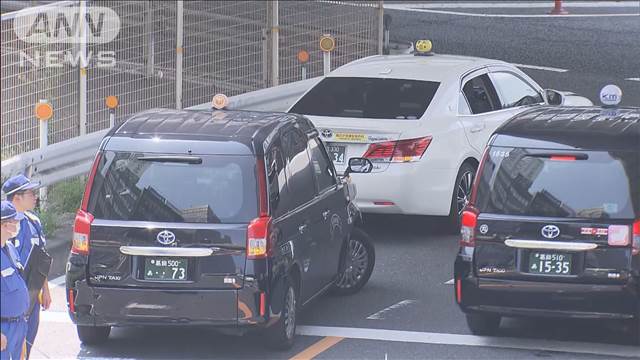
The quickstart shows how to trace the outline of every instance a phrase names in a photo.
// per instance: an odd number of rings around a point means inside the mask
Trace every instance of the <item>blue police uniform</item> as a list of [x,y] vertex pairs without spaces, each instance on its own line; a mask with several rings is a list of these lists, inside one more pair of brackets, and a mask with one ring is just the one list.
[[[30,212],[24,212],[24,217],[20,223],[20,231],[14,240],[15,247],[18,251],[21,261],[27,266],[31,251],[34,246],[40,246],[44,248],[46,243],[41,223],[38,217],[34,214]],[[27,344],[27,358],[28,358],[39,328],[39,320],[41,308],[39,300],[37,299],[31,312],[28,317],[28,329],[26,338]]]
[[[23,352],[27,329],[26,315],[29,305],[29,297],[26,285],[20,274],[22,268],[17,251],[11,243],[7,241],[0,254],[0,330],[7,339],[7,348],[0,353],[0,360],[20,359]],[[11,219],[19,219],[20,215],[16,212],[14,207],[9,203],[3,200],[2,205],[2,220]]]
[[[45,240],[41,223],[38,217],[34,214],[30,212],[25,212],[20,224],[20,231],[14,240],[15,247],[18,251],[21,262],[27,266],[31,252],[34,246],[45,246]],[[31,181],[25,175],[18,175],[8,179],[3,185],[2,188],[6,195],[10,195],[20,191],[31,190],[38,188],[40,184]],[[39,328],[40,302],[38,301],[33,305],[32,311],[28,316],[28,329],[26,338],[27,344],[27,352],[26,357],[28,358],[33,344]]]

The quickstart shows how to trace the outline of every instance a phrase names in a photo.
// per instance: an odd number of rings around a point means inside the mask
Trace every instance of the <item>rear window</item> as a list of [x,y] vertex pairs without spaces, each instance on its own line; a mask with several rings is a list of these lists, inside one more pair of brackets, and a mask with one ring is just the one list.
[[199,223],[246,223],[257,216],[257,202],[255,176],[255,159],[251,156],[201,156],[201,163],[190,163],[169,161],[141,160],[141,156],[149,158],[159,154],[148,154],[106,151],[103,155],[95,177],[88,210],[97,218],[111,220]]
[[330,77],[322,80],[294,105],[290,112],[299,114],[333,117],[371,118],[376,119],[419,119],[425,112],[432,100],[439,85],[437,82],[395,79],[334,77]]
[[590,151],[580,153],[576,160],[563,161],[550,159],[548,150],[530,150],[519,148],[491,147],[480,178],[476,201],[476,205],[481,212],[498,214],[551,217],[568,217],[598,219],[632,219],[640,215],[640,156],[633,152],[612,152]]

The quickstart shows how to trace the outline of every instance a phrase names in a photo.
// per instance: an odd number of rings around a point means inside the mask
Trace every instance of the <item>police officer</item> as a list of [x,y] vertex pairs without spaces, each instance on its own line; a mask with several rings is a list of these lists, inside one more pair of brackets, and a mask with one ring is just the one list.
[[[35,192],[40,184],[32,181],[23,175],[18,175],[8,179],[2,186],[2,190],[6,194],[7,198],[14,206],[18,212],[24,214],[24,216],[20,223],[20,231],[18,235],[14,240],[14,244],[25,267],[31,265],[29,260],[32,249],[36,246],[45,248],[45,240],[41,223],[38,217],[32,212],[36,206],[37,202],[37,197]],[[41,292],[41,296],[32,307],[32,310],[28,317],[27,348],[26,358],[28,358],[38,330],[39,325],[40,307],[46,310],[51,306],[51,298],[47,280],[45,281]]]
[[25,348],[25,339],[27,330],[26,313],[29,307],[29,297],[27,287],[20,274],[22,268],[18,253],[14,247],[8,240],[18,234],[20,221],[22,216],[9,201],[1,201],[0,236],[1,242],[0,265],[1,278],[0,305],[0,329],[1,345],[0,360],[21,359]]

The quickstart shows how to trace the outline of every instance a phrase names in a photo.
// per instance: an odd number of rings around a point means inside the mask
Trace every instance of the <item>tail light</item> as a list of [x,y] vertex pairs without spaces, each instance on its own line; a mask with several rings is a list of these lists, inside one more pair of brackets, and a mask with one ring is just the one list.
[[610,225],[607,230],[608,238],[608,245],[613,246],[628,246],[630,243],[629,225]]
[[248,259],[259,259],[267,257],[270,249],[268,241],[269,237],[269,226],[271,221],[271,217],[260,217],[252,220],[247,229],[247,240],[246,253]]
[[258,185],[259,209],[259,217],[250,222],[247,229],[247,238],[246,253],[247,259],[257,259],[266,258],[270,251],[268,242],[269,240],[269,230],[271,219],[268,215],[268,207],[267,190],[265,164],[263,159],[258,159],[256,166],[256,173]]
[[432,141],[431,135],[426,137],[377,143],[371,144],[365,153],[363,157],[370,159],[371,161],[386,162],[412,162],[420,159]]
[[73,289],[69,289],[68,292],[68,304],[70,312],[74,313],[76,312],[75,305],[75,296],[74,291]]
[[638,219],[634,222],[633,227],[633,232],[632,251],[633,255],[639,255],[640,253],[640,219]]
[[73,230],[72,245],[71,252],[75,254],[85,255],[89,255],[89,244],[90,238],[91,224],[94,219],[93,215],[81,209],[79,209],[76,214]]
[[87,211],[88,209],[88,204],[96,172],[102,156],[101,152],[98,152],[95,158],[91,169],[89,175],[82,200],[81,207],[82,210]]
[[462,215],[461,224],[461,237],[460,246],[465,247],[475,247],[475,230],[477,223],[478,213],[472,209],[463,211]]

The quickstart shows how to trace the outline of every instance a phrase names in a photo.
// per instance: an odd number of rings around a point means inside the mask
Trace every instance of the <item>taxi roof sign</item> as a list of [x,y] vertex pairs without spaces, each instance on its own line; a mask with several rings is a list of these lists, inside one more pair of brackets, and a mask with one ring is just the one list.
[[431,41],[426,39],[421,39],[414,42],[414,55],[419,56],[421,56],[432,55],[431,51],[433,46]]
[[228,105],[229,101],[227,96],[223,94],[220,93],[215,95],[212,99],[212,107],[218,110],[224,109]]

